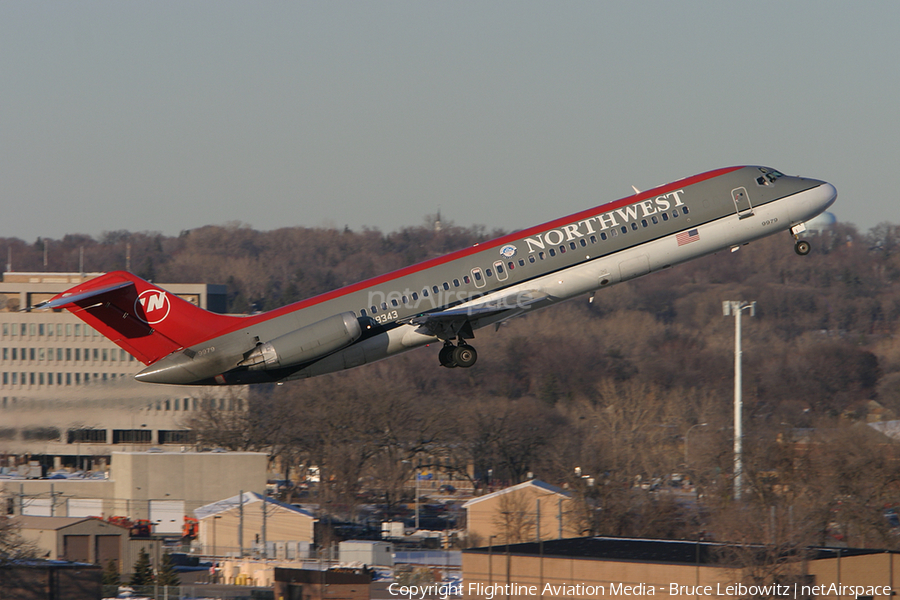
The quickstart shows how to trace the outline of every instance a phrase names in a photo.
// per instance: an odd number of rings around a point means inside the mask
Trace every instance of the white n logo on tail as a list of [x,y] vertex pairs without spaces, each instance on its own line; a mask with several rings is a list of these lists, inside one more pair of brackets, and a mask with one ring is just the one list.
[[135,312],[137,316],[149,324],[153,325],[158,323],[165,319],[168,315],[170,310],[170,302],[165,291],[154,289],[149,289],[140,294],[135,304]]

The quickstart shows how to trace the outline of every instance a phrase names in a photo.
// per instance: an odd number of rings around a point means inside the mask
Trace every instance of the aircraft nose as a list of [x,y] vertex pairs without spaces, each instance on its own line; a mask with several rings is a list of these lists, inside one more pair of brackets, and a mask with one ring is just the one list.
[[835,186],[825,181],[814,180],[818,185],[801,193],[796,197],[797,202],[792,205],[791,210],[791,215],[795,223],[809,220],[823,212],[834,203],[837,197],[837,191]]
[[821,211],[825,210],[833,204],[837,197],[837,191],[834,185],[823,181],[817,189],[819,199],[821,203]]

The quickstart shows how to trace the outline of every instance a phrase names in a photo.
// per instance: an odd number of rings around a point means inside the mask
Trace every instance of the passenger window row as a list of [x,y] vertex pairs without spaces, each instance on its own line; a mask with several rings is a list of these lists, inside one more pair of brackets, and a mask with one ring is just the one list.
[[[628,234],[629,230],[628,224],[609,229],[609,234],[605,231],[590,235],[587,239],[583,237],[576,241],[569,242],[568,247],[564,244],[558,247],[559,254],[564,254],[569,250],[577,250],[579,244],[583,248],[588,247],[588,238],[591,244],[595,244],[599,241],[605,241],[612,237]],[[381,311],[387,311],[391,308],[396,308],[418,302],[420,297],[419,293],[413,292],[409,295],[403,295],[359,311],[360,316],[376,315]],[[640,228],[637,221],[630,222],[630,230],[634,231],[668,221],[670,217],[669,212],[662,212],[640,220]],[[483,270],[477,266],[472,272],[472,279],[467,275],[461,279],[468,286],[474,279],[475,287],[481,287],[485,285],[484,277],[494,277],[494,272],[490,267]],[[505,272],[505,267],[510,271],[514,270],[517,262],[519,267],[526,267],[526,259],[522,258],[515,261],[508,261],[505,266],[502,261],[494,262],[497,278],[504,281],[509,275]],[[435,295],[439,294],[441,290],[448,291],[452,288],[448,281],[441,284],[432,286],[430,291],[428,287],[422,289],[421,298],[428,298],[430,292]],[[545,252],[537,252],[537,259],[533,253],[527,257],[528,263],[534,264],[539,260],[546,260]],[[685,215],[689,214],[688,206],[682,206],[680,213],[678,208],[671,211],[671,218],[678,218],[681,214]],[[550,248],[547,252],[551,258],[558,254],[556,248]],[[452,285],[455,289],[461,286],[460,279],[452,279]]]

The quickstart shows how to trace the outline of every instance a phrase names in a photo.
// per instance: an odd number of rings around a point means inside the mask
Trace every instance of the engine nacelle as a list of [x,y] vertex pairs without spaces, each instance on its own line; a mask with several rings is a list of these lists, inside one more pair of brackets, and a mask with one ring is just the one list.
[[260,344],[250,351],[238,365],[253,370],[265,370],[281,368],[303,363],[339,350],[357,340],[361,335],[362,331],[356,316],[351,312],[345,312],[322,320],[278,337],[268,342]]

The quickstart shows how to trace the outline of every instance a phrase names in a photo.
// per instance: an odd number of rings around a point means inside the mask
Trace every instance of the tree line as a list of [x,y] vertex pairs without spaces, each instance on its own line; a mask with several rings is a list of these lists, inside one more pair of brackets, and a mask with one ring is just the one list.
[[[476,331],[479,363],[467,370],[439,368],[436,345],[358,369],[285,385],[253,387],[247,413],[207,411],[192,423],[206,444],[236,449],[265,449],[295,473],[315,464],[321,471],[320,504],[338,516],[352,518],[363,493],[376,494],[387,506],[407,500],[412,470],[426,466],[457,472],[482,487],[534,477],[568,488],[580,501],[571,517],[585,533],[793,544],[842,542],[896,548],[894,507],[900,470],[895,443],[868,424],[895,419],[900,411],[900,346],[896,338],[900,301],[900,227],[884,223],[865,233],[842,223],[812,238],[812,255],[795,256],[788,234],[762,239],[733,253],[726,251],[598,292],[592,304],[584,298],[506,322],[498,331]],[[48,270],[73,270],[83,251],[86,270],[124,269],[127,253],[134,273],[161,282],[226,283],[231,312],[269,309],[494,237],[503,232],[446,225],[438,232],[428,223],[394,232],[291,228],[262,233],[240,225],[198,228],[173,237],[147,233],[114,232],[95,239],[77,236],[48,241]],[[757,301],[756,317],[743,319],[745,493],[740,504],[732,498],[733,319],[722,316],[723,300]],[[42,271],[44,243],[7,240],[17,270]],[[689,486],[697,491],[697,501],[688,501],[677,490]]]

